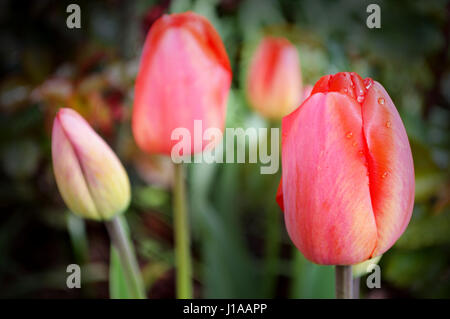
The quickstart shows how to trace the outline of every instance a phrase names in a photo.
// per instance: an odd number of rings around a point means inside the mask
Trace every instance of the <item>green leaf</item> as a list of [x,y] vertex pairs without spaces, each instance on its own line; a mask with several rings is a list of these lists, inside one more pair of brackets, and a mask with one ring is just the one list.
[[309,261],[294,247],[294,254],[292,266],[292,281],[290,297],[298,299],[308,299],[312,298],[317,299],[329,299],[334,298],[335,289],[334,268],[333,266],[329,266],[317,265]]
[[109,284],[110,299],[132,299],[132,297],[126,283],[125,276],[122,265],[120,259],[118,251],[111,245],[110,263]]
[[85,223],[84,219],[73,214],[69,212],[67,214],[67,228],[76,260],[81,264],[87,263],[89,258],[89,244],[88,239],[86,234]]
[[[215,173],[219,165],[197,164],[191,166],[190,191],[191,208],[194,228],[194,235],[198,234],[202,243],[202,257],[204,262],[202,282],[204,286],[204,298],[260,298],[263,293],[260,275],[252,257],[246,246],[243,229],[239,222],[236,196],[237,189],[236,184],[238,180],[235,175],[239,172],[236,165],[222,166],[222,176],[216,178]],[[212,205],[208,195],[211,185],[215,185],[220,196]]]

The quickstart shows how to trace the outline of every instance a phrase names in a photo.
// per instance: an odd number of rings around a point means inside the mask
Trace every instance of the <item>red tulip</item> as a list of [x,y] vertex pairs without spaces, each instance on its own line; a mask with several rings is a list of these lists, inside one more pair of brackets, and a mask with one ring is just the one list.
[[302,96],[302,82],[299,57],[296,48],[287,40],[283,38],[276,38],[268,37],[263,40],[257,49],[251,61],[247,78],[247,96],[251,106],[265,117],[275,119],[280,118],[294,110],[300,104]]
[[319,264],[351,265],[382,254],[390,248],[404,231],[411,217],[414,200],[414,172],[412,156],[406,132],[396,108],[382,85],[368,78],[364,80],[355,73],[339,73],[322,77],[316,84],[309,98],[294,112],[284,118],[282,122],[282,181],[276,198],[284,210],[285,221],[289,235],[296,246],[309,260]]
[[[132,122],[133,133],[136,141],[140,148],[151,153],[160,153],[170,155],[172,147],[179,141],[171,139],[172,130],[181,127],[193,132],[194,120],[202,120],[202,133],[209,128],[218,128],[223,130],[226,112],[226,102],[231,82],[231,67],[224,46],[218,34],[210,23],[204,17],[188,12],[179,14],[165,15],[157,20],[152,26],[147,36],[144,46],[139,71],[136,82]],[[203,141],[202,149],[194,149],[194,143],[192,139],[191,154],[202,150],[209,142]]]

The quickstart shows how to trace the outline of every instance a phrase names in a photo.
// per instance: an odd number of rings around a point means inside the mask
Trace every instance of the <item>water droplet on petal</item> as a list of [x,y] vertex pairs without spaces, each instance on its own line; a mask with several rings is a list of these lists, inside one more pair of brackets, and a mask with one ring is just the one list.
[[361,155],[364,155],[364,153],[361,149],[358,153]]
[[347,138],[351,138],[353,135],[353,133],[352,132],[348,132],[346,135]]
[[389,121],[388,120],[385,124],[387,128],[390,128],[391,126],[391,122]]
[[383,179],[387,177],[388,176],[388,172],[384,172],[382,175],[382,177]]
[[360,95],[361,96],[357,96],[357,101],[358,103],[362,103],[364,100],[364,96]]
[[384,105],[385,101],[384,98],[380,97],[379,99],[378,97],[378,102],[380,105]]

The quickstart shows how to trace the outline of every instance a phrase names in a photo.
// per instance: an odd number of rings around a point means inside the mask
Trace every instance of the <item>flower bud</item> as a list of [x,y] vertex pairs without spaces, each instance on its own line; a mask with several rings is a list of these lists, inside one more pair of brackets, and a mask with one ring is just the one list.
[[170,155],[173,146],[178,142],[172,139],[172,134],[175,128],[186,128],[192,136],[190,154],[202,151],[207,145],[212,146],[209,141],[204,140],[200,150],[194,146],[194,120],[200,120],[202,124],[201,135],[210,128],[217,128],[223,130],[225,125],[226,103],[231,82],[231,67],[223,44],[218,34],[209,21],[200,15],[189,12],[178,14],[164,15],[153,24],[147,36],[143,50],[138,75],[136,80],[132,122],[133,135],[139,147],[149,153],[156,153]]
[[288,114],[300,105],[302,97],[302,81],[299,58],[296,47],[292,45],[289,41],[283,38],[277,38],[267,37],[261,42],[253,56],[248,70],[246,92],[250,104],[257,112],[261,113],[264,117],[272,119],[278,119]]
[[120,213],[124,212],[130,203],[130,185],[126,171],[115,154],[105,142],[75,110],[64,108],[59,110],[54,120],[52,135],[52,151],[53,167],[57,185],[63,199],[70,210],[81,217],[99,220],[107,220]]
[[311,94],[296,111],[283,118],[282,127],[282,182],[276,197],[284,211],[286,226],[291,239],[300,251],[310,260],[319,264],[352,265],[380,255],[389,249],[403,233],[410,220],[414,203],[414,171],[412,155],[405,128],[392,100],[381,84],[368,78],[364,80],[357,74],[345,72],[322,77],[315,85]]

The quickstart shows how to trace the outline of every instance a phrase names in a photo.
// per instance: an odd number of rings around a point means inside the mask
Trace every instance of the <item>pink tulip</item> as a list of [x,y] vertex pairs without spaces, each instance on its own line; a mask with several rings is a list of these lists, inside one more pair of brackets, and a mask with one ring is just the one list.
[[302,81],[299,57],[296,48],[287,40],[283,38],[278,38],[266,37],[260,44],[252,58],[249,68],[247,79],[247,96],[251,106],[265,117],[273,119],[278,119],[288,114],[292,111],[301,103],[302,93]]
[[[223,129],[225,123],[226,103],[231,81],[231,68],[224,46],[218,34],[208,20],[191,12],[177,14],[165,15],[157,20],[150,29],[144,45],[139,71],[136,82],[132,121],[133,134],[139,147],[149,153],[158,153],[170,155],[172,148],[179,141],[170,139],[174,128],[186,128],[193,136],[194,128],[194,120],[202,120],[202,135],[209,128],[216,128]],[[199,149],[194,149],[195,142],[191,140],[191,153],[201,152],[210,142],[205,140]]]
[[130,186],[127,174],[116,155],[104,141],[75,110],[64,108],[59,110],[54,120],[52,135],[52,150],[53,168],[58,188],[66,204],[72,212],[86,218],[101,220],[107,220],[126,210],[130,201]]
[[405,230],[411,217],[414,201],[414,172],[412,156],[406,132],[400,117],[390,97],[381,84],[368,78],[363,81],[358,74],[345,72],[322,77],[316,84],[311,94],[296,111],[285,117],[282,122],[282,181],[276,198],[284,212],[286,226],[290,237],[298,249],[311,261],[320,264],[352,265],[382,254],[392,246]]

